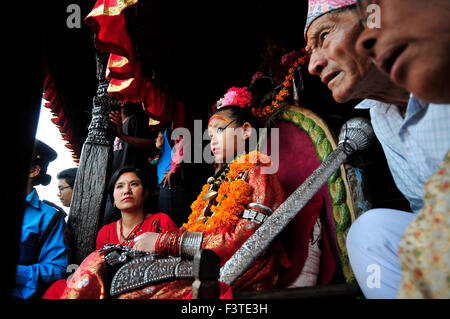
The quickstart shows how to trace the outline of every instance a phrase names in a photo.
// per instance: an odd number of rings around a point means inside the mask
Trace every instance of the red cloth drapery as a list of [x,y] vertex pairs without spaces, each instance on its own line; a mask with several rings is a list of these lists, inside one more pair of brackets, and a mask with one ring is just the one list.
[[55,84],[49,71],[47,67],[45,69],[44,89],[44,93],[43,97],[44,101],[44,106],[50,109],[51,112],[54,117],[51,120],[58,128],[64,141],[66,141],[65,146],[71,151],[74,162],[79,163],[81,152],[81,144],[73,132],[72,128],[71,123],[66,116],[64,110],[63,103],[55,86]]
[[106,74],[110,82],[107,92],[122,102],[141,102],[146,113],[152,118],[160,121],[175,120],[174,127],[186,126],[183,122],[186,118],[178,116],[174,120],[173,115],[185,114],[185,105],[156,86],[156,84],[142,74],[140,61],[135,58],[134,49],[130,38],[127,31],[125,18],[123,12],[125,9],[137,4],[138,0],[98,0],[90,13],[84,20],[95,33],[94,43],[98,50],[110,53]]

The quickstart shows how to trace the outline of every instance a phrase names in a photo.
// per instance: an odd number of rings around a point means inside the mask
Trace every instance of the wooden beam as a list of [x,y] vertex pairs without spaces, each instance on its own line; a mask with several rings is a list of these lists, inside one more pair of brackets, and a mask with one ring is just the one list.
[[89,128],[88,136],[83,146],[72,198],[68,223],[72,237],[72,256],[71,263],[80,264],[95,248],[95,244],[98,231],[102,225],[105,202],[107,194],[107,185],[113,153],[113,126],[109,119],[109,112],[120,109],[120,103],[106,92],[109,82],[105,77],[105,72],[109,54],[98,53],[97,58],[97,76],[99,83],[97,94],[93,100],[92,118]]

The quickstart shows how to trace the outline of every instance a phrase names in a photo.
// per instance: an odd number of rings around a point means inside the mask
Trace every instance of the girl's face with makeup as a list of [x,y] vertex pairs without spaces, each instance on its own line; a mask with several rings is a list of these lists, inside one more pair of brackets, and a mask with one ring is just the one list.
[[235,120],[230,117],[229,112],[225,111],[223,112],[219,112],[212,116],[208,124],[208,133],[211,139],[211,149],[214,155],[216,163],[227,163],[232,161],[237,154],[245,150],[245,141],[246,137],[243,128],[238,125]]

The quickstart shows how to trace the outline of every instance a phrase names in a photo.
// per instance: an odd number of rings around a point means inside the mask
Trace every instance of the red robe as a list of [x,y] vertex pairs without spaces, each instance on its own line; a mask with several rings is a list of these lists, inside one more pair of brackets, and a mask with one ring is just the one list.
[[[142,226],[138,232],[137,231],[136,237],[140,235],[145,232],[154,232],[159,233],[163,232],[167,230],[177,229],[176,225],[169,216],[163,213],[154,213],[156,214],[147,215]],[[124,244],[124,241],[119,240],[117,230],[117,223],[120,221],[116,221],[106,225],[101,228],[97,236],[96,245],[96,250],[100,249],[106,244]],[[134,241],[130,243],[131,248],[135,245]],[[135,231],[138,226],[136,228],[131,231]]]

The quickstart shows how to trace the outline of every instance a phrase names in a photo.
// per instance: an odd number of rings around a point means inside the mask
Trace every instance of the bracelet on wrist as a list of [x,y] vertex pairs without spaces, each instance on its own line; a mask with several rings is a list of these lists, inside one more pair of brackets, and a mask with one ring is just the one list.
[[180,239],[179,248],[179,255],[180,255],[182,259],[193,259],[198,250],[202,248],[203,237],[204,233],[202,232],[192,232],[184,231]]

